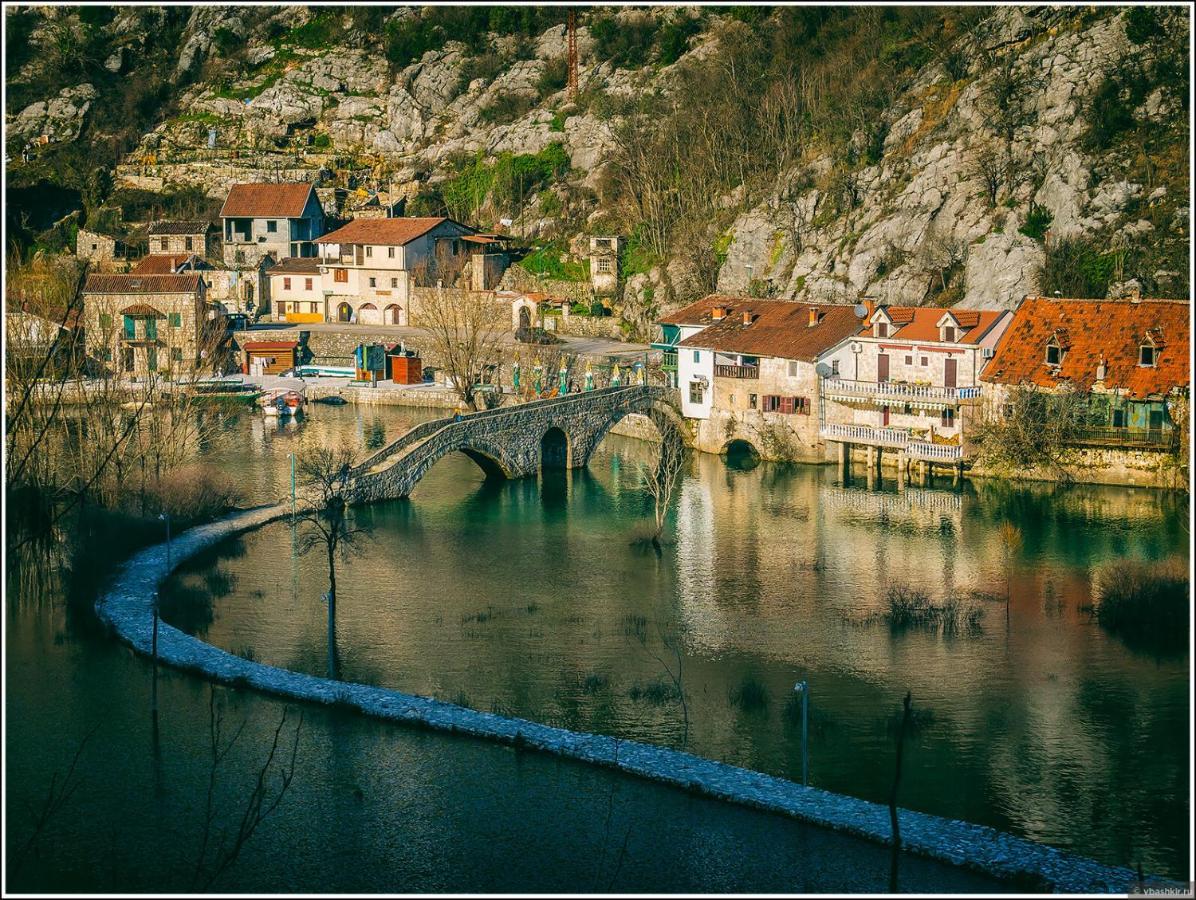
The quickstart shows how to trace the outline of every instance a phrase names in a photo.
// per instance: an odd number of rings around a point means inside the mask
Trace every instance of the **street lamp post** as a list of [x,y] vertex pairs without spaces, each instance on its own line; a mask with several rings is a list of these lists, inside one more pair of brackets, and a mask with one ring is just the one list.
[[809,690],[807,681],[803,680],[795,684],[794,691],[801,695],[802,713],[802,785],[808,785],[808,698]]

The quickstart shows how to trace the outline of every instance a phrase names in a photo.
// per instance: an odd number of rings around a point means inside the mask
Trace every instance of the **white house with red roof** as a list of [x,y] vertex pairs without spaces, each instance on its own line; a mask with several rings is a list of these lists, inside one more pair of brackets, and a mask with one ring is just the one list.
[[318,239],[320,270],[328,317],[331,321],[407,325],[415,285],[435,285],[438,280],[448,284],[454,281],[471,257],[465,239],[474,232],[470,228],[446,217],[403,217],[378,219],[356,219]]
[[850,448],[853,444],[871,448],[869,459],[878,460],[877,450],[895,450],[900,458],[957,464],[965,458],[963,438],[967,420],[977,406],[982,390],[980,376],[1014,315],[1009,310],[965,310],[948,308],[875,306],[867,300],[863,305],[864,319],[857,333],[819,356],[821,408],[820,432],[824,440]]

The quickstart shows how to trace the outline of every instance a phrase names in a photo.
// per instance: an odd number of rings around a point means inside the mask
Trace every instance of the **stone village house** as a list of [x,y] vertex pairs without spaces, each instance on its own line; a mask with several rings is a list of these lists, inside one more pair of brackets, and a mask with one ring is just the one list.
[[237,184],[232,187],[221,209],[224,264],[238,269],[253,268],[267,256],[276,261],[286,257],[313,257],[317,255],[315,241],[323,234],[325,222],[323,209],[312,184]]
[[223,318],[217,309],[206,301],[204,281],[198,272],[179,274],[99,274],[87,276],[83,292],[84,321],[87,352],[98,364],[112,373],[139,378],[154,376],[170,379],[190,375],[220,362],[217,358],[224,331]]
[[899,463],[908,458],[958,464],[966,455],[963,439],[967,419],[975,411],[981,394],[980,375],[1013,316],[1007,310],[968,310],[926,307],[891,307],[864,301],[859,311],[865,316],[855,336],[819,355],[821,406],[820,434],[824,440],[840,445],[846,454],[852,446],[868,448],[868,457],[876,466],[885,450],[896,452]]
[[321,261],[317,258],[285,258],[269,269],[268,276],[270,283],[270,294],[275,320],[298,323],[322,322],[327,320],[329,312],[325,295],[324,276],[321,272]]
[[147,228],[148,242],[148,253],[153,254],[195,254],[202,259],[214,259],[220,256],[219,230],[209,221],[181,221],[161,220],[150,223]]
[[355,220],[318,239],[320,269],[328,319],[339,322],[406,325],[410,323],[410,309],[416,286],[434,285],[438,280],[450,285],[458,278],[470,258],[469,247],[464,238],[473,233],[470,228],[445,217],[405,218]]
[[1090,421],[1077,437],[1082,446],[1169,449],[1176,437],[1174,415],[1178,404],[1187,405],[1190,386],[1190,304],[1186,301],[1142,299],[1136,296],[1128,300],[1096,300],[1028,297],[1021,303],[982,378],[992,414],[1000,415],[1019,385],[1050,391],[1073,390],[1084,394]]
[[819,378],[816,367],[819,356],[859,331],[860,320],[851,306],[800,303],[713,295],[661,319],[664,343],[655,345],[669,355],[675,353],[676,383],[680,391],[683,416],[696,422],[695,447],[706,452],[720,452],[736,442],[746,442],[765,458],[785,458],[822,462],[826,453],[820,437]]

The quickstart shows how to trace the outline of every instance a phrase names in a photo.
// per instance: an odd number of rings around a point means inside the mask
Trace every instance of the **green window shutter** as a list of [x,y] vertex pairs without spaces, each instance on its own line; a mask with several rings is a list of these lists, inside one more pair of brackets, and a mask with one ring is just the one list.
[[127,315],[123,317],[124,334],[126,339],[132,340],[136,338],[136,322],[134,318]]
[[157,348],[153,347],[149,347],[146,351],[147,370],[151,372],[157,371]]
[[170,327],[181,327],[181,313],[175,312],[169,313],[169,323]]
[[148,340],[157,340],[157,320],[153,318],[145,318],[145,338]]

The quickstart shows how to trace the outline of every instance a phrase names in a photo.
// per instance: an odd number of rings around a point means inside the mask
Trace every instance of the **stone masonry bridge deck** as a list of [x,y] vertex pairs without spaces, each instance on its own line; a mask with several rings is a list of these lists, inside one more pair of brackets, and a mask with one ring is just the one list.
[[686,439],[689,435],[677,410],[668,402],[669,390],[663,387],[638,385],[603,389],[439,419],[420,424],[349,471],[346,487],[346,498],[355,503],[406,497],[434,463],[447,454],[460,451],[475,461],[489,475],[516,479],[536,474],[542,468],[576,468],[585,466],[611,427],[632,412],[648,416],[663,435],[671,429]]

